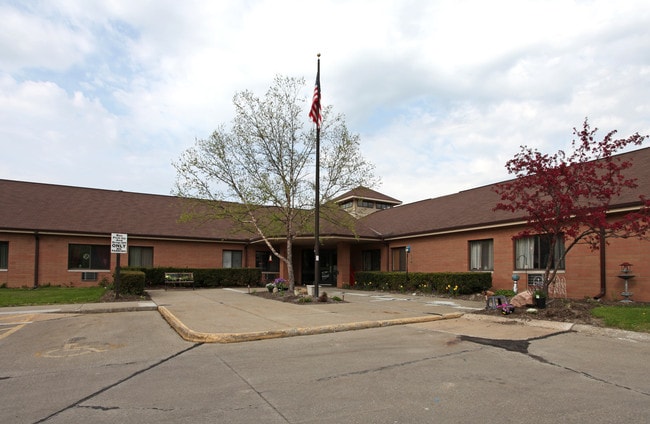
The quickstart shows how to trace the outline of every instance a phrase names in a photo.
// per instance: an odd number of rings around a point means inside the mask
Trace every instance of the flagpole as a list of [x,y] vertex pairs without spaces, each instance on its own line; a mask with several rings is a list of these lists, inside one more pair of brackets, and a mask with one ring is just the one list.
[[320,252],[319,233],[320,209],[320,153],[320,123],[322,111],[320,101],[321,101],[320,84],[320,52],[317,55],[317,76],[316,87],[318,98],[318,107],[316,123],[316,152],[315,185],[315,212],[314,235],[315,240],[314,245],[315,262],[314,267],[315,276],[314,277],[314,296],[319,298],[319,285],[321,277],[320,272],[320,260],[319,256]]

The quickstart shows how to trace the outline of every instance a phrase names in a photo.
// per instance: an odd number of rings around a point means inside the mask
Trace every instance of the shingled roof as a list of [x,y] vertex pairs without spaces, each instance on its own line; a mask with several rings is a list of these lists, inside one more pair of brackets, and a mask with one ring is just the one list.
[[127,233],[131,236],[145,236],[149,237],[240,240],[247,236],[233,232],[233,224],[227,220],[220,220],[202,224],[197,222],[181,223],[180,218],[184,208],[182,200],[177,197],[55,185],[5,180],[0,180],[0,229],[18,231],[30,231],[82,234],[109,234],[113,232]]
[[333,200],[336,203],[341,203],[354,198],[359,198],[373,201],[377,201],[395,205],[398,205],[402,203],[401,201],[376,191],[366,187],[360,186],[347,192],[338,197]]
[[[387,239],[407,236],[428,234],[492,226],[512,222],[522,222],[522,216],[508,212],[493,210],[500,199],[493,190],[494,184],[463,191],[458,193],[408,204],[376,212],[361,219],[361,221]],[[612,207],[621,208],[639,204],[639,194],[650,198],[650,147],[618,155],[621,160],[632,160],[632,167],[625,171],[626,178],[637,178],[638,189],[626,192],[612,203]]]
[[[100,235],[116,232],[126,233],[133,237],[234,241],[244,242],[257,240],[260,236],[248,232],[238,231],[229,219],[196,220],[181,222],[180,218],[189,206],[183,199],[177,197],[27,182],[0,180],[0,230],[8,231]],[[362,223],[356,222],[354,232],[350,224],[351,219],[344,211],[330,211],[329,220],[323,219],[321,225],[321,236],[351,238],[358,236],[366,238],[378,236]],[[299,234],[306,237],[311,234]]]
[[[203,223],[197,221],[179,222],[185,207],[182,199],[176,197],[6,180],[0,180],[0,230],[27,232],[50,232],[72,234],[109,234],[115,232],[128,233],[130,237],[136,236],[158,238],[182,238],[231,241],[250,241],[256,238],[254,234],[238,232],[228,219],[214,220]],[[505,223],[521,221],[521,216],[493,209],[499,199],[492,189],[492,184],[433,199],[424,200],[379,211],[358,220],[355,233],[345,225],[336,225],[336,215],[328,222],[321,223],[321,236],[344,237],[359,236],[366,239],[386,239],[491,226]],[[626,176],[636,178],[639,188],[625,192],[612,206],[619,207],[638,205],[640,193],[650,198],[650,147],[619,155],[623,160],[631,159],[634,165],[626,171]],[[370,191],[357,191],[354,196],[386,201],[399,201],[366,188]],[[342,211],[340,223],[347,219]],[[377,196],[365,196],[374,192]]]

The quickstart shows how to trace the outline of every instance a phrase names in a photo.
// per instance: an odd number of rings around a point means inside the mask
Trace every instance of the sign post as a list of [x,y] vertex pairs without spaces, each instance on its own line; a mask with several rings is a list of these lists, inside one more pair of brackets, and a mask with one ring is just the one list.
[[121,254],[127,253],[127,243],[128,235],[120,233],[111,233],[111,253],[116,253],[116,258],[115,279],[114,284],[115,298],[117,299],[119,296],[120,270],[120,264]]

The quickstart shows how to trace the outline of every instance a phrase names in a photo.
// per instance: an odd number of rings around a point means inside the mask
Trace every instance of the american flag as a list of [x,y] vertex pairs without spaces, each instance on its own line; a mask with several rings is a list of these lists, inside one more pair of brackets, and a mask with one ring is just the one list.
[[317,126],[319,129],[322,123],[321,104],[321,98],[320,75],[320,69],[318,69],[316,79],[311,109],[308,115]]

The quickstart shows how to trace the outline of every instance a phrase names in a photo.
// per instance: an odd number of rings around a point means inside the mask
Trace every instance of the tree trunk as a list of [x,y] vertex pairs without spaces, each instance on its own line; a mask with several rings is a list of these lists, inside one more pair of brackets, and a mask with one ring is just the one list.
[[286,261],[288,271],[289,293],[293,293],[295,286],[295,279],[293,263],[292,241],[292,237],[287,237],[287,241],[286,246],[287,246]]

